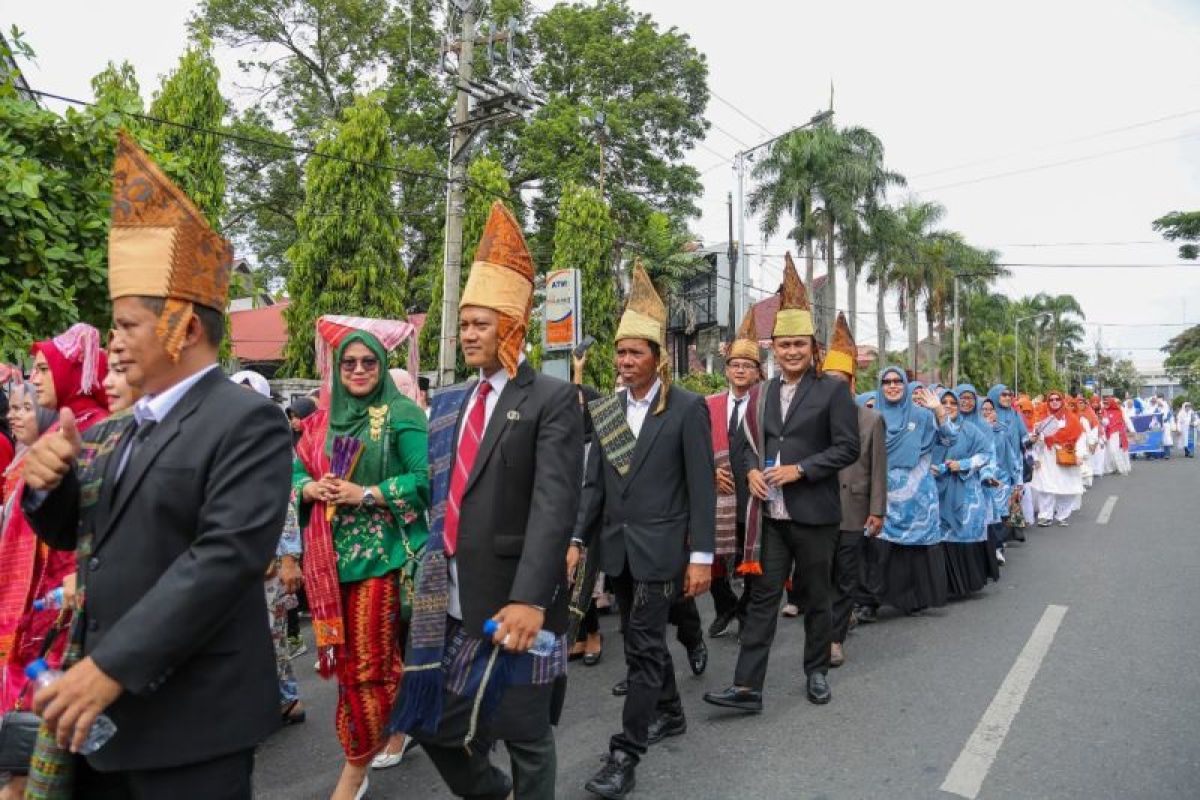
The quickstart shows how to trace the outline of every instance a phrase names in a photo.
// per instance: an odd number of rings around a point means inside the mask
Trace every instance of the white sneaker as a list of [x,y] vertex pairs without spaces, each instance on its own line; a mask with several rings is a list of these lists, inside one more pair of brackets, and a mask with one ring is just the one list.
[[1058,526],[1063,527],[1068,527],[1070,523],[1068,519],[1058,520]]
[[998,563],[1002,565],[1006,563],[1006,560],[1003,551],[997,548],[996,552],[996,556]]

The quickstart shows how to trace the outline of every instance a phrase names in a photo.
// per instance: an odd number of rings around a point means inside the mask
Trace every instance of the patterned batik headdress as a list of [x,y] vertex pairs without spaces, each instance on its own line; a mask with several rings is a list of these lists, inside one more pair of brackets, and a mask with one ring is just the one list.
[[823,362],[823,370],[840,372],[850,377],[852,386],[854,381],[857,350],[849,325],[843,313],[839,312],[829,346]]
[[158,321],[157,333],[174,361],[179,359],[187,326],[197,304],[225,313],[232,266],[232,247],[217,234],[193,202],[172,182],[125,131],[119,133],[113,176],[112,224],[109,237],[108,260],[110,299],[139,296],[164,299],[165,304]]
[[524,345],[528,321],[532,310],[534,270],[532,260],[519,223],[503,202],[497,201],[492,204],[458,308],[470,306],[490,308],[499,314],[499,361],[510,377],[515,376]]
[[783,279],[781,303],[776,315],[772,333],[772,337],[785,337],[814,335],[815,331],[811,309],[806,291],[789,252],[785,254],[785,266]]

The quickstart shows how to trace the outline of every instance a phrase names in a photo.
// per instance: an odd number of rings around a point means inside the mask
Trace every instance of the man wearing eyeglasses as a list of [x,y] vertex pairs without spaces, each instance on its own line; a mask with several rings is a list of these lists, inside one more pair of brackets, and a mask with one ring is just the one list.
[[754,325],[753,310],[749,310],[736,337],[729,347],[725,369],[729,389],[707,397],[716,467],[717,500],[716,523],[716,550],[711,591],[717,616],[709,629],[709,636],[717,638],[728,634],[735,617],[743,627],[750,594],[746,585],[739,599],[732,585],[729,574],[744,543],[745,520],[750,494],[740,454],[745,442],[742,425],[747,408],[757,397],[756,387],[762,378],[761,357]]

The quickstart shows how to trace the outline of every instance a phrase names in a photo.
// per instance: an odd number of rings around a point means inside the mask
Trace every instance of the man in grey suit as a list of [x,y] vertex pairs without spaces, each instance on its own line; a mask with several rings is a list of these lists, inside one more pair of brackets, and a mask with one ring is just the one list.
[[629,303],[617,331],[616,362],[626,390],[588,404],[600,444],[590,451],[583,500],[575,530],[596,536],[596,541],[575,541],[599,549],[601,569],[612,578],[622,617],[628,684],[621,731],[611,738],[608,762],[584,787],[603,798],[624,798],[635,788],[635,766],[654,741],[686,732],[686,722],[665,637],[672,602],[681,594],[693,598],[709,589],[714,546],[715,471],[707,406],[702,397],[669,384],[663,373],[666,310],[639,263],[635,266]]
[[[839,471],[842,517],[834,566],[833,628],[830,666],[839,668],[845,661],[844,644],[849,628],[852,608],[856,606],[870,608],[877,603],[867,581],[868,553],[882,527],[887,507],[887,465],[886,434],[881,414],[860,405],[858,412],[860,447],[858,460]],[[853,396],[857,349],[845,316],[839,313],[828,352],[823,363],[824,375],[846,384],[846,390]]]
[[785,265],[783,295],[773,328],[772,346],[781,372],[761,388],[756,406],[748,411],[744,424],[750,446],[742,450],[748,483],[756,501],[751,504],[742,570],[762,575],[754,581],[733,684],[723,691],[705,693],[705,702],[751,712],[762,711],[762,691],[784,586],[794,561],[798,567],[805,612],[804,666],[809,700],[820,705],[831,699],[827,681],[832,629],[831,574],[841,516],[837,471],[857,460],[859,448],[856,408],[844,385],[821,374],[810,309],[801,283],[789,256]]
[[[131,141],[121,137],[114,183],[114,222],[108,262],[114,325],[111,352],[120,360],[130,384],[144,392],[131,414],[111,418],[78,436],[70,410],[63,412],[61,432],[41,438],[27,458],[25,508],[34,529],[51,547],[79,552],[79,584],[84,603],[72,626],[72,643],[82,656],[60,679],[37,692],[33,704],[60,743],[78,751],[98,713],[106,712],[118,728],[114,738],[91,756],[77,761],[74,794],[79,798],[250,799],[254,747],[279,725],[278,692],[262,582],[285,520],[292,450],[286,419],[269,400],[231,383],[216,364],[230,269],[229,247],[210,231],[202,216]],[[164,231],[173,245],[162,249]]]

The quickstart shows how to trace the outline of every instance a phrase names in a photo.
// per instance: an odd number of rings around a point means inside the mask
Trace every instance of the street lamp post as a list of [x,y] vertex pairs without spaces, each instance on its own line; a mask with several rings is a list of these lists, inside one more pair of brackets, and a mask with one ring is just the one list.
[[832,117],[833,113],[830,109],[816,114],[803,124],[796,126],[781,134],[735,154],[734,162],[737,179],[738,211],[738,254],[740,287],[731,287],[731,291],[737,289],[740,300],[736,314],[739,319],[745,314],[747,305],[748,259],[745,242],[745,218],[746,214],[744,194],[745,173],[747,157],[758,150],[769,146],[779,140],[795,132],[821,123]]
[[1017,388],[1019,369],[1019,327],[1020,323],[1025,321],[1052,316],[1049,312],[1042,312],[1040,313],[1031,315],[1017,319],[1014,323],[1014,376],[1012,389],[1015,396],[1017,392]]

